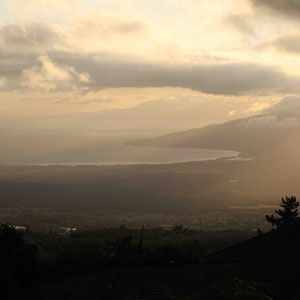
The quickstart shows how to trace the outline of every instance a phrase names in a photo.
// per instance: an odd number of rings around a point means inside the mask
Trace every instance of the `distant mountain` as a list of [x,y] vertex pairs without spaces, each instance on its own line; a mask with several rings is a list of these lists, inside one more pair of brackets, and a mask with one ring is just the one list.
[[245,116],[245,112],[249,107],[249,103],[245,102],[238,102],[204,96],[194,99],[189,99],[175,95],[176,97],[159,98],[154,100],[146,101],[141,98],[141,103],[133,107],[125,108],[105,109],[97,111],[81,112],[50,116],[38,116],[34,118],[6,118],[0,113],[0,129],[5,133],[11,128],[14,132],[30,134],[41,134],[50,133],[51,135],[63,132],[70,134],[86,133],[123,136],[127,135],[136,136],[152,137],[181,130],[206,126],[212,123],[219,123]]
[[235,120],[219,124],[210,125],[202,128],[183,131],[169,134],[150,139],[137,140],[130,143],[131,145],[140,146],[169,147],[200,148],[218,149],[239,151],[246,155],[260,155],[280,144],[291,136],[300,135],[299,118],[295,116],[282,116],[268,114],[259,116]]
[[121,133],[127,131],[136,134],[146,134],[150,136],[160,135],[180,130],[185,130],[191,128],[201,127],[216,122],[220,123],[234,119],[235,117],[227,114],[234,108],[237,112],[237,116],[242,111],[247,109],[247,104],[241,104],[235,105],[231,102],[226,102],[219,99],[203,99],[199,100],[179,99],[157,99],[155,100],[143,102],[134,107],[119,109],[108,109],[100,111],[75,113],[73,114],[58,116],[46,121],[52,126],[60,126],[60,128],[77,128],[81,130],[86,129],[91,130],[114,131]]

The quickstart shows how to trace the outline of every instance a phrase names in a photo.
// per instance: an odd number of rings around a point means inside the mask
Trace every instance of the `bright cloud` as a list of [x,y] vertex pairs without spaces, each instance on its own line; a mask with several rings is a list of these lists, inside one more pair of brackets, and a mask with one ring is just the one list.
[[289,117],[282,119],[278,119],[277,116],[264,116],[262,117],[256,117],[248,119],[248,120],[241,124],[241,126],[251,127],[264,128],[262,127],[277,128],[294,128],[298,127],[298,122],[297,118],[293,117]]
[[253,103],[248,109],[247,112],[259,112],[268,108],[271,106],[271,103],[261,102],[257,102]]
[[59,65],[55,63],[47,56],[40,56],[37,61],[39,64],[38,66],[34,66],[30,68],[23,71],[21,85],[28,88],[35,89],[39,89],[48,91],[56,89],[60,87],[65,87],[70,85],[73,83],[87,83],[91,81],[90,76],[86,73],[77,73],[75,69],[72,67],[64,65]]
[[[3,112],[13,114],[33,111],[33,106],[42,115],[72,112],[130,108],[155,99],[194,99],[201,102],[203,98],[220,97],[232,97],[228,105],[221,101],[222,111],[228,118],[236,118],[259,113],[270,107],[277,100],[286,96],[300,94],[299,23],[297,19],[299,7],[293,1],[285,0],[268,1],[244,0],[163,0],[100,0],[5,0],[0,3],[0,106]],[[183,101],[174,101],[174,106],[183,105]],[[208,112],[202,115],[199,111],[199,118],[205,118]],[[176,95],[175,91],[180,91],[180,97]]]

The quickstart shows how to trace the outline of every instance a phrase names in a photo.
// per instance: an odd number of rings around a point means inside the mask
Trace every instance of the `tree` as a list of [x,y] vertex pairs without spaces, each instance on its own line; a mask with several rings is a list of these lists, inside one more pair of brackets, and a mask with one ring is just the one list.
[[36,256],[37,252],[36,246],[27,244],[24,242],[23,233],[8,225],[0,225],[0,267],[1,265],[0,274],[0,298],[3,299],[19,300],[36,299],[40,299],[38,296],[37,285],[38,277]]
[[282,198],[280,206],[282,209],[275,210],[275,213],[279,216],[270,215],[266,215],[266,220],[273,225],[272,226],[272,227],[276,226],[277,228],[278,229],[286,227],[291,225],[296,222],[296,218],[298,215],[298,211],[297,209],[299,205],[299,201],[297,201],[295,196],[291,196],[290,198],[286,196],[284,200],[284,198]]

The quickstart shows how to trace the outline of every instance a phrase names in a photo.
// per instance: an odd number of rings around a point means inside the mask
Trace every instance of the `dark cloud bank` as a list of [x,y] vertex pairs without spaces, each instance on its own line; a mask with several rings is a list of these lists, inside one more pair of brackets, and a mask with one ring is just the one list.
[[179,65],[175,63],[171,65],[140,62],[117,57],[110,53],[81,55],[70,52],[57,52],[54,47],[63,39],[48,26],[29,22],[28,24],[12,24],[0,26],[0,59],[1,65],[0,76],[5,76],[8,80],[16,82],[14,88],[16,88],[24,70],[38,64],[37,58],[41,55],[46,53],[53,62],[63,65],[72,67],[78,72],[90,74],[92,81],[84,84],[92,90],[97,90],[105,88],[132,87],[177,87],[188,88],[210,94],[237,95],[251,93],[298,93],[300,89],[298,84],[299,78],[286,75],[279,70],[266,66],[258,64],[245,63],[189,65]]
[[300,35],[298,34],[295,34],[291,35],[285,35],[274,40],[271,44],[273,47],[280,51],[289,53],[294,54],[299,54],[300,52]]
[[249,0],[255,7],[260,8],[267,9],[276,13],[283,14],[281,15],[285,15],[288,17],[299,17],[300,15],[300,1],[298,0]]
[[274,92],[285,93],[290,91],[295,92],[300,91],[298,87],[299,78],[288,76],[276,69],[267,66],[256,64],[245,64],[241,63],[231,64],[216,64],[192,66],[174,65],[173,66],[167,65],[140,63],[128,63],[115,60],[109,62],[103,61],[96,61],[91,58],[65,55],[54,58],[60,63],[64,63],[74,67],[80,72],[88,72],[94,80],[90,88],[137,87],[177,87],[188,88],[210,94],[236,95],[245,94],[252,92]]

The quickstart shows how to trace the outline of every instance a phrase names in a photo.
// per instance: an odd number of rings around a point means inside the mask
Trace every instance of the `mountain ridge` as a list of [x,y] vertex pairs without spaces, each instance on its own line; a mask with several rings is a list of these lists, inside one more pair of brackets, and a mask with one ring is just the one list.
[[280,143],[290,135],[299,132],[298,119],[289,117],[282,118],[271,114],[266,114],[257,116],[233,120],[218,124],[213,124],[203,127],[172,133],[149,139],[138,140],[127,143],[134,146],[170,147],[199,148],[203,148],[223,150],[229,150],[242,152],[244,156],[251,155],[261,155],[268,151],[270,147],[275,146]]

